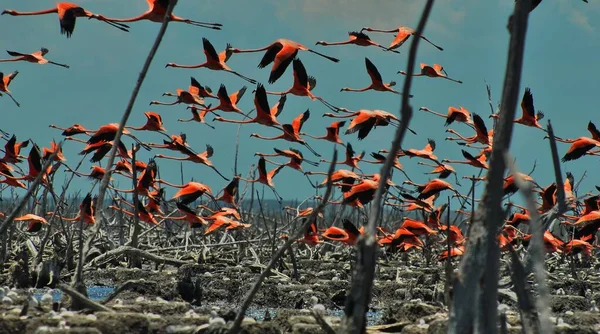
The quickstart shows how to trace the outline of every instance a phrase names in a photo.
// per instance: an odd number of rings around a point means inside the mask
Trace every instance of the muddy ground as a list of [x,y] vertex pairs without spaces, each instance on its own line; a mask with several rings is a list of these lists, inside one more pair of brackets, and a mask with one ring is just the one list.
[[[216,259],[208,263],[190,263],[179,267],[146,265],[141,269],[129,269],[122,265],[109,264],[101,268],[93,268],[84,272],[87,286],[104,286],[117,287],[130,280],[138,281],[106,304],[113,312],[69,311],[71,299],[65,295],[55,303],[46,296],[38,302],[28,301],[34,289],[15,289],[11,270],[4,270],[0,280],[2,302],[0,306],[0,333],[224,333],[232,321],[239,306],[263,267],[250,261],[237,265]],[[344,254],[332,253],[317,260],[297,259],[299,280],[293,280],[292,265],[287,258],[264,283],[252,303],[252,313],[244,320],[243,333],[325,333],[310,311],[328,310],[323,319],[334,329],[338,329],[344,306],[351,268]],[[444,263],[424,264],[419,254],[412,254],[409,260],[382,260],[378,268],[369,318],[370,333],[446,333],[447,311],[444,301]],[[591,266],[575,269],[575,279],[567,260],[549,267],[549,286],[551,293],[552,320],[556,327],[555,333],[597,333],[600,329],[600,313],[594,308],[600,300],[600,279],[597,268]],[[499,309],[506,312],[508,333],[521,333],[520,319],[508,269],[503,267]],[[71,273],[63,272],[62,281],[69,283]]]

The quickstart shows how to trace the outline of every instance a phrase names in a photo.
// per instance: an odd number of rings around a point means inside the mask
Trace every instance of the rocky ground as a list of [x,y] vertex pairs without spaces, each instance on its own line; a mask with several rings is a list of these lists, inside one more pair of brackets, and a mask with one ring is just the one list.
[[[224,333],[235,316],[235,311],[264,266],[250,262],[237,265],[216,260],[211,263],[189,264],[178,267],[128,269],[121,266],[111,266],[85,271],[85,277],[87,286],[105,286],[118,287],[130,280],[129,287],[105,304],[111,312],[69,311],[71,300],[66,295],[57,302],[45,294],[38,302],[31,302],[33,289],[13,289],[10,274],[1,275],[0,333]],[[327,333],[312,313],[318,313],[335,331],[339,327],[345,301],[345,293],[349,286],[350,264],[339,254],[332,254],[318,260],[298,259],[299,280],[293,280],[292,264],[286,262],[274,270],[254,299],[251,314],[244,320],[243,333]],[[444,265],[438,262],[426,267],[415,253],[413,262],[401,261],[382,262],[378,267],[370,316],[369,333],[446,333],[447,308],[444,304]],[[600,300],[600,278],[595,267],[576,269],[577,279],[574,278],[567,262],[549,269],[549,287],[552,293],[550,302],[557,333],[598,333],[600,329],[600,313],[594,307]],[[505,312],[508,333],[521,333],[520,319],[509,273],[504,271],[500,284],[500,311]],[[66,275],[62,280],[69,282]]]

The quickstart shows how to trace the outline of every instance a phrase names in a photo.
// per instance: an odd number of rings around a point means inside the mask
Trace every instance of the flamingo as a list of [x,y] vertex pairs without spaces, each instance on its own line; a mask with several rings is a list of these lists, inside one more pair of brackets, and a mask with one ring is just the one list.
[[206,107],[208,108],[199,108],[195,106],[188,106],[187,109],[190,109],[192,114],[192,118],[188,119],[178,119],[179,122],[189,122],[193,121],[198,122],[204,124],[213,129],[215,129],[215,127],[207,123],[206,124],[205,118],[206,114],[210,111],[207,109],[209,109],[211,105],[210,105]]
[[245,85],[239,90],[230,95],[229,96],[225,85],[221,84],[221,85],[218,91],[217,96],[220,102],[216,107],[210,108],[207,109],[207,112],[212,112],[215,110],[220,110],[226,112],[236,112],[245,115],[243,111],[236,105],[241,99],[244,95],[245,91],[248,89]]
[[[388,33],[396,33],[395,39],[391,43],[387,49],[390,50],[396,49],[403,45],[407,41],[410,36],[415,36],[416,30],[412,28],[405,26],[400,26],[396,28],[388,30],[376,29],[368,27],[361,28],[361,31]],[[443,48],[435,44],[425,37],[424,35],[419,36],[424,40],[438,49],[438,50],[443,51]]]
[[256,133],[253,133],[249,136],[265,140],[272,140],[283,139],[292,142],[296,142],[302,144],[316,156],[321,157],[322,156],[312,149],[312,148],[305,140],[300,137],[299,133],[304,123],[310,116],[310,112],[308,108],[306,111],[298,116],[293,120],[292,124],[283,124],[282,127],[283,132],[281,135],[273,137],[264,137]]
[[575,160],[580,158],[586,154],[587,152],[596,147],[600,147],[600,141],[598,141],[588,137],[580,137],[576,139],[556,140],[563,142],[571,143],[571,145],[561,160],[563,162]]
[[197,163],[204,164],[212,169],[224,179],[227,181],[230,181],[214,167],[212,163],[209,159],[214,153],[214,150],[212,146],[207,144],[206,147],[206,151],[198,154],[194,152],[185,146],[175,142],[175,145],[179,151],[187,155],[186,157],[175,157],[167,156],[160,154],[158,154],[154,157],[159,158],[182,161],[191,161]]
[[444,190],[450,190],[457,194],[457,195],[462,197],[449,183],[440,179],[434,179],[424,184],[417,184],[411,181],[404,181],[403,183],[412,185],[416,186],[419,193],[418,199],[423,200],[435,195]]
[[389,49],[371,40],[370,37],[362,32],[350,31],[352,32],[348,32],[349,39],[345,41],[337,42],[330,42],[320,41],[316,42],[316,45],[328,46],[353,44],[354,45],[367,47],[368,46],[376,46],[386,51],[390,51],[396,53],[401,53],[395,50]]
[[[336,115],[329,113],[324,113],[322,117],[345,118],[354,117],[344,134],[350,134],[358,132],[358,139],[363,140],[371,131],[375,126],[385,126],[392,124],[390,120],[395,120],[400,121],[391,114],[379,113],[373,110],[368,110],[362,109],[355,112],[351,112],[344,108],[340,108],[340,110],[350,113],[346,115]],[[409,128],[408,128],[411,132],[416,133]]]
[[254,123],[276,128],[281,130],[280,125],[276,118],[283,110],[286,99],[286,95],[282,95],[278,103],[272,108],[269,107],[266,91],[262,84],[258,84],[255,94],[254,103],[256,111],[256,115],[255,118],[248,120],[232,120],[219,117],[214,118],[213,121],[243,124]]
[[[399,95],[403,95],[390,87],[396,86],[396,82],[392,81],[388,83],[383,83],[382,77],[377,68],[369,59],[365,57],[365,63],[367,71],[371,79],[371,84],[364,88],[360,89],[356,89],[345,87],[339,91],[359,92],[363,92],[368,90],[372,90],[384,92],[388,91]],[[410,97],[414,97],[411,93]]]
[[440,162],[444,163],[448,163],[467,164],[475,167],[484,169],[488,169],[488,163],[486,162],[486,158],[485,154],[482,154],[477,158],[472,155],[468,152],[464,150],[461,150],[463,156],[467,160],[454,160],[444,159]]
[[[371,161],[362,159],[360,161],[367,163],[374,164],[384,164],[387,158],[383,155],[379,153],[375,152],[371,152],[371,156],[376,160]],[[397,169],[404,174],[406,178],[410,180],[410,178],[407,173],[403,170],[403,166],[402,165],[398,160],[399,159],[395,159],[393,168]]]
[[423,165],[431,167],[435,167],[433,168],[435,169],[430,172],[424,173],[427,174],[439,174],[438,177],[440,179],[444,179],[451,175],[452,174],[454,174],[456,183],[459,184],[455,169],[450,165],[442,163],[436,164],[431,164],[424,162],[420,162],[420,161],[416,163],[419,165]]
[[403,150],[402,151],[405,155],[411,158],[414,157],[418,157],[423,159],[427,159],[437,163],[439,161],[438,160],[437,156],[433,154],[434,150],[435,152],[436,144],[434,140],[430,138],[427,139],[428,143],[422,150],[413,149]]
[[[169,0],[146,0],[149,7],[147,11],[138,16],[124,19],[112,18],[108,18],[101,15],[93,15],[93,18],[113,22],[133,22],[145,20],[158,23],[162,23],[169,4]],[[223,24],[218,23],[210,23],[195,21],[177,16],[172,13],[170,15],[169,21],[174,22],[179,22],[211,29],[220,30]]]
[[125,128],[140,131],[151,131],[158,132],[164,135],[169,138],[169,136],[166,132],[166,130],[163,125],[162,118],[158,113],[149,111],[144,113],[148,121],[142,126],[138,127],[129,126],[125,126]]
[[280,78],[294,58],[295,58],[299,50],[306,51],[316,54],[329,60],[338,63],[339,59],[322,54],[294,41],[287,39],[278,39],[264,47],[256,49],[247,49],[231,48],[231,52],[236,53],[247,53],[267,51],[260,62],[258,68],[263,68],[273,62],[273,65],[270,74],[268,83],[272,84]]
[[7,50],[7,53],[14,58],[0,60],[0,62],[5,62],[26,61],[31,63],[42,64],[47,64],[47,63],[63,67],[69,69],[69,65],[57,63],[46,59],[43,56],[47,54],[50,51],[46,48],[41,48],[40,51],[35,52],[30,54],[19,53],[19,52]]
[[[462,81],[454,79],[449,77],[443,67],[439,64],[435,64],[432,66],[427,65],[429,64],[420,63],[421,71],[422,72],[413,74],[413,76],[422,76],[435,77],[439,77],[458,83],[462,84]],[[398,71],[398,74],[407,75],[406,71]]]
[[0,74],[0,79],[1,77],[0,86],[0,96],[2,96],[2,92],[3,93],[9,96],[17,106],[18,107],[20,107],[20,104],[16,101],[12,95],[11,91],[8,88],[13,79],[17,76],[19,72],[15,71],[5,76],[1,71]]
[[[347,142],[345,153],[345,160],[343,161],[336,162],[336,164],[344,164],[361,171],[360,167],[358,166],[358,162],[361,161],[365,154],[364,150],[361,154],[355,156],[355,152],[351,144]],[[333,162],[325,159],[321,159],[320,162],[331,163]]]
[[201,196],[205,194],[214,200],[214,198],[212,195],[212,191],[210,187],[204,184],[197,182],[189,182],[182,185],[178,185],[170,183],[161,179],[157,179],[156,182],[180,189],[171,199],[182,203],[186,205],[191,203],[198,199]]
[[223,190],[223,194],[219,197],[215,199],[218,201],[221,201],[231,205],[237,208],[237,204],[235,202],[235,197],[238,192],[239,186],[239,182],[240,178],[237,174]]
[[233,53],[230,51],[231,45],[227,43],[227,48],[222,52],[218,55],[213,45],[208,41],[210,40],[203,38],[203,43],[204,51],[206,58],[206,62],[196,65],[181,65],[174,63],[169,63],[164,67],[189,68],[196,68],[205,67],[209,69],[217,71],[222,70],[233,74],[253,84],[257,84],[256,80],[244,76],[237,72],[232,70],[226,63]]
[[451,106],[448,109],[447,115],[442,114],[434,111],[426,107],[420,107],[418,110],[428,112],[441,117],[446,118],[446,122],[445,122],[444,126],[448,126],[455,121],[459,122],[464,123],[472,127],[473,127],[473,122],[471,118],[471,113],[466,109],[462,105],[458,108]]
[[168,92],[163,93],[162,96],[170,96],[177,97],[177,101],[173,103],[169,104],[161,103],[157,101],[153,101],[149,104],[154,104],[173,105],[178,103],[193,104],[204,106],[204,98],[217,98],[213,93],[212,95],[212,90],[207,86],[202,86],[194,77],[190,77],[191,82],[189,86],[187,91],[180,89],[176,89],[176,93]]
[[304,135],[311,138],[316,139],[320,139],[329,141],[344,146],[344,145],[340,138],[339,139],[339,134],[340,128],[344,126],[346,122],[344,121],[335,121],[337,122],[332,122],[330,126],[326,127],[327,134],[323,136],[319,137],[314,136],[301,132],[300,135]]
[[[341,189],[344,193],[350,190],[351,186],[360,179],[359,175],[352,171],[344,169],[340,169],[332,173],[331,178],[332,183],[340,182]],[[327,176],[317,187],[323,187],[329,182],[329,177],[327,172],[322,172],[310,171],[305,173],[305,175],[323,175]]]
[[50,124],[49,127],[63,131],[61,135],[66,137],[70,137],[79,134],[84,134],[89,135],[90,132],[94,132],[96,130],[89,130],[80,124],[75,124],[67,128],[62,128],[57,126],[53,124]]
[[[110,124],[103,125],[96,130],[95,130],[93,136],[92,134],[87,142],[89,144],[93,144],[104,141],[106,142],[114,140],[119,127],[119,123],[108,123]],[[142,142],[136,137],[129,132],[125,127],[122,132],[123,135],[127,135],[143,147],[148,150],[149,150],[148,146]]]
[[318,100],[331,110],[337,112],[339,108],[336,107],[326,101],[321,97],[313,95],[312,91],[316,86],[317,82],[315,78],[311,76],[308,76],[305,68],[303,64],[299,58],[293,58],[293,71],[294,81],[293,86],[286,91],[282,92],[271,92],[267,91],[266,94],[279,95],[285,95],[289,93],[298,96],[308,96],[312,100]]
[[253,180],[242,178],[240,177],[239,179],[249,183],[253,183],[258,182],[263,184],[269,187],[273,192],[277,198],[280,203],[282,202],[283,198],[279,195],[274,186],[273,179],[277,174],[284,166],[282,165],[278,166],[271,171],[267,172],[266,167],[266,159],[260,156],[258,164],[258,170],[259,174],[258,178]]
[[489,146],[492,142],[491,138],[493,135],[493,129],[488,131],[484,121],[477,113],[472,114],[473,118],[474,128],[476,132],[475,136],[469,137],[464,137],[452,129],[447,129],[446,132],[451,133],[457,136],[459,138],[451,137],[447,137],[446,140],[456,141],[457,140],[461,140],[468,144],[472,144],[477,142]]
[[[302,153],[298,150],[291,148],[287,150],[282,150],[274,148],[275,153],[267,154],[269,153],[256,153],[254,154],[263,157],[272,157],[281,156],[286,157],[292,159],[287,163],[282,165],[284,165],[304,173],[301,163],[305,162],[315,167],[319,166],[319,162],[315,162],[305,159]],[[266,159],[266,161],[276,165],[281,165],[283,164],[276,163]]]
[[66,2],[58,2],[55,8],[32,12],[21,12],[13,10],[4,10],[1,15],[7,14],[13,16],[41,15],[48,14],[57,13],[59,18],[61,33],[70,38],[74,30],[77,17],[85,17],[97,19],[123,31],[128,32],[129,26],[121,23],[115,23],[102,19],[95,14],[84,9],[77,4]]

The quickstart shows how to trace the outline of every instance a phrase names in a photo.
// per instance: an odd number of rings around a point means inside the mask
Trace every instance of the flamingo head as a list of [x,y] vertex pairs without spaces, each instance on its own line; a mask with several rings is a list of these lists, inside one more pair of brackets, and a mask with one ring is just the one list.
[[7,14],[12,15],[16,15],[17,12],[14,10],[5,10],[0,14],[2,15]]
[[315,45],[324,45],[324,46],[328,45],[328,43],[324,41],[317,41]]

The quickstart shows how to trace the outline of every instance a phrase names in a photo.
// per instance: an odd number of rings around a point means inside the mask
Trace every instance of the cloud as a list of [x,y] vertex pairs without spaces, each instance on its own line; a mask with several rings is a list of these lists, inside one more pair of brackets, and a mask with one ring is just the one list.
[[[276,16],[281,20],[287,20],[294,18],[303,13],[303,23],[325,19],[340,21],[347,21],[356,22],[357,27],[368,26],[384,29],[391,29],[400,25],[405,25],[416,28],[423,9],[425,2],[420,0],[408,0],[400,2],[396,0],[374,0],[370,1],[358,0],[299,0],[292,2],[272,0],[272,4],[276,7]],[[451,27],[462,22],[466,14],[465,8],[472,0],[463,1],[448,0],[434,4],[432,14],[441,13],[437,20],[428,22],[428,27],[449,37],[453,36]]]
[[587,32],[594,32],[595,28],[590,22],[589,13],[584,13],[583,9],[584,10],[588,10],[588,7],[591,6],[590,10],[594,8],[592,4],[586,3],[579,1],[576,3],[571,0],[561,0],[558,2],[560,11],[565,14],[569,21],[579,28]]
[[596,29],[590,24],[590,21],[588,17],[582,12],[578,10],[574,9],[570,13],[569,17],[569,21],[571,22],[582,29],[588,32],[592,32]]

